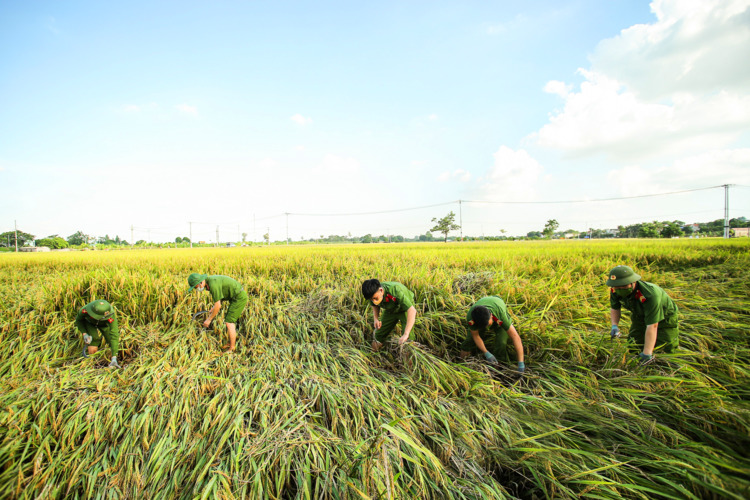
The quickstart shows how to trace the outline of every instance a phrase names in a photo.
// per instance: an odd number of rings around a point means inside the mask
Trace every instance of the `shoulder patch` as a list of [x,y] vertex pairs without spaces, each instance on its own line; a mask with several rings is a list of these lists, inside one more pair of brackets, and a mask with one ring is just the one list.
[[647,300],[647,298],[642,294],[640,290],[636,290],[636,294],[635,294],[637,301],[638,299],[641,303],[645,303]]
[[612,287],[610,287],[610,293],[613,294],[615,293],[615,289]]
[[498,319],[498,318],[493,315],[492,316],[493,322],[498,325],[502,325],[504,323]]

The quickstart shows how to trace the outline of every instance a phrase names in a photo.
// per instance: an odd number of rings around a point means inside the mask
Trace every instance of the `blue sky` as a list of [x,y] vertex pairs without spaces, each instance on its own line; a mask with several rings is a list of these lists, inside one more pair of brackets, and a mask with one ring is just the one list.
[[[556,218],[564,229],[602,228],[655,219],[702,221],[723,217],[723,190],[717,189],[663,197],[580,204],[505,205],[497,202],[599,199],[687,190],[730,183],[750,185],[750,0],[662,0],[651,2],[627,1],[419,2],[208,2],[6,2],[0,5],[0,181],[5,195],[0,202],[0,222],[7,231],[16,219],[20,228],[35,235],[85,233],[130,238],[132,224],[135,239],[169,240],[187,234],[192,220],[194,240],[214,240],[218,224],[222,241],[243,231],[258,240],[268,227],[274,240],[286,234],[286,213],[357,213],[432,205],[458,199],[496,202],[461,205],[465,234],[520,234],[541,229],[547,219]],[[331,234],[421,234],[430,228],[430,219],[460,208],[458,204],[371,216],[289,216],[289,236],[295,239]],[[747,188],[732,188],[731,216],[750,216]]]

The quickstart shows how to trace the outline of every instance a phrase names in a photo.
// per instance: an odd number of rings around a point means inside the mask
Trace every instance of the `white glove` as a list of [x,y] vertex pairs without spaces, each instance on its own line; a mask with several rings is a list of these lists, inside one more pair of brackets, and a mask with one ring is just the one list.
[[92,340],[92,338],[91,336],[87,334],[83,334],[83,339],[85,344],[91,344]]
[[108,367],[113,368],[121,368],[117,361],[117,360],[116,356],[113,356],[109,365],[108,366]]

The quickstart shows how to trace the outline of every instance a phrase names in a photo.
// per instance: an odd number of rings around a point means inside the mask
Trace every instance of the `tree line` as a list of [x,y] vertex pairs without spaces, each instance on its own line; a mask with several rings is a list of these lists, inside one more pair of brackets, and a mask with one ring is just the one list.
[[[575,238],[665,238],[692,236],[723,236],[724,228],[724,219],[694,224],[687,224],[680,220],[647,222],[628,225],[620,225],[612,229],[590,229],[586,232],[570,229],[560,231],[557,219],[549,219],[541,231],[532,231],[523,236],[506,236],[504,228],[496,230],[499,234],[479,237],[475,236],[466,236],[463,240],[501,240]],[[27,232],[10,230],[0,234],[0,248],[14,248],[17,242],[19,248],[32,245],[53,249],[110,248],[128,247],[132,244],[118,236],[112,238],[108,235],[95,237],[79,231],[65,238],[55,234],[39,239]],[[451,212],[444,217],[431,219],[433,227],[423,234],[407,237],[400,235],[374,235],[370,233],[363,236],[341,235],[322,235],[318,238],[301,239],[296,242],[282,240],[273,244],[346,243],[370,243],[447,241],[450,233],[460,229],[460,225],[455,223],[455,214]],[[190,237],[176,237],[173,242],[151,243],[141,239],[133,243],[137,247],[159,246],[164,247],[191,247]],[[733,228],[750,226],[750,222],[745,216],[729,219],[730,235],[734,233]],[[193,242],[193,246],[212,246],[217,243]],[[246,244],[247,233],[242,233],[242,241],[235,244]],[[267,233],[264,237],[265,244],[271,244]],[[441,238],[436,238],[433,233],[441,234]]]

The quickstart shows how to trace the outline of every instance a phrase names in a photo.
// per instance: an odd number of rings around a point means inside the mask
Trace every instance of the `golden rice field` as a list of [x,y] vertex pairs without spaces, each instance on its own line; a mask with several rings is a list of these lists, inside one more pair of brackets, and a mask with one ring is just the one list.
[[[462,499],[514,498],[533,499],[689,499],[750,497],[750,240],[703,240],[364,245],[0,255],[0,498]],[[681,352],[642,367],[634,362],[623,339],[610,341],[606,272],[616,264],[630,264],[647,280],[663,286],[681,309]],[[471,302],[492,293],[506,300],[526,349],[527,372],[521,379],[513,366],[494,368],[475,358],[459,363],[458,348],[466,333],[461,323]],[[400,281],[416,293],[416,343],[371,352],[372,316],[358,289],[369,277]],[[238,325],[238,352],[224,355],[225,330],[200,332],[190,315],[209,306],[208,293],[185,295],[190,272],[231,275],[243,284],[251,299]],[[108,299],[116,307],[121,328],[120,370],[108,370],[109,348],[84,360],[74,322],[76,310],[95,298]]]

